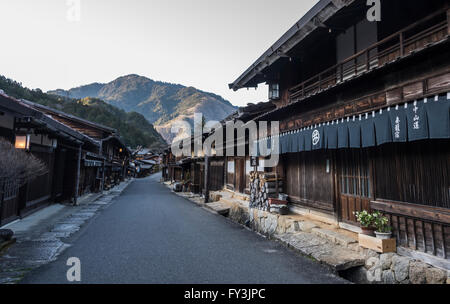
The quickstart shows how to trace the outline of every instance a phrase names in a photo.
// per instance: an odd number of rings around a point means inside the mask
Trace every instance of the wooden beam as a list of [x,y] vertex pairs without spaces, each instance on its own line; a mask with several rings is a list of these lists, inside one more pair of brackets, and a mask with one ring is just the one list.
[[392,202],[376,200],[371,202],[371,208],[377,210],[383,211],[383,212],[396,214],[410,217],[420,219],[422,219],[445,224],[450,224],[450,210],[447,209],[428,206],[423,206],[419,205],[400,202]]

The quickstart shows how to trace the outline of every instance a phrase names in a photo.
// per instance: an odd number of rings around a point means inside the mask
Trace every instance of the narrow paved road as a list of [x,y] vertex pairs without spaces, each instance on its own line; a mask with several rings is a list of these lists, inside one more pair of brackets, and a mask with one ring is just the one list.
[[68,267],[65,262],[71,257],[78,257],[81,262],[81,275],[82,283],[213,283],[343,283],[343,280],[335,276],[324,267],[311,260],[298,255],[275,242],[266,239],[233,223],[222,217],[211,213],[172,193],[164,186],[158,183],[159,176],[134,181],[112,205],[98,214],[78,233],[66,241],[72,246],[59,256],[58,260],[29,273],[21,283],[67,283],[66,274]]

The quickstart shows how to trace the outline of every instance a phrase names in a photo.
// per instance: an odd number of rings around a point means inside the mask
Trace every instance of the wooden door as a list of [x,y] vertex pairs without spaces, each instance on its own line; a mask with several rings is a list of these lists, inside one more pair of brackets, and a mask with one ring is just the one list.
[[340,220],[350,224],[357,224],[356,218],[354,212],[365,210],[370,210],[370,202],[372,199],[373,195],[370,164],[367,150],[361,149],[356,150],[343,150],[338,152],[338,177],[339,175],[338,185],[340,205]]
[[245,189],[245,179],[246,181],[245,174],[245,159],[243,158],[237,158],[236,161],[236,184],[235,186],[237,191],[241,193],[244,193]]

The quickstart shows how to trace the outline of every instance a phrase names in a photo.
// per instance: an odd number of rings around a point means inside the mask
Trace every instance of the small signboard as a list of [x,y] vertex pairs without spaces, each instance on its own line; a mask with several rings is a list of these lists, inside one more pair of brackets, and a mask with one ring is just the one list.
[[259,165],[259,158],[257,157],[250,157],[251,166],[254,167],[258,167]]

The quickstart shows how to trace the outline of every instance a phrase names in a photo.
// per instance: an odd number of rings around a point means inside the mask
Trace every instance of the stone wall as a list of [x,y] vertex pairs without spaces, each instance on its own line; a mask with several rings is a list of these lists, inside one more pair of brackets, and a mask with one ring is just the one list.
[[[393,253],[379,254],[371,250],[361,248],[356,244],[351,244],[346,247],[363,254],[366,260],[365,266],[352,269],[343,275],[348,279],[355,283],[376,284],[450,284],[450,271],[439,269],[419,261]],[[255,209],[249,209],[239,204],[233,204],[229,213],[229,218],[235,222],[246,226],[263,235],[272,236],[276,234],[303,232],[310,232],[314,225],[307,222],[301,222],[290,219],[286,217]]]
[[357,283],[380,284],[450,284],[450,280],[448,271],[433,267],[423,262],[419,261],[392,253],[387,253],[385,254],[377,254],[371,257],[366,260],[366,265],[353,270],[346,275],[347,279]]
[[255,231],[264,235],[271,236],[275,234],[288,233],[292,233],[300,231],[300,227],[298,226],[298,222],[280,215],[256,209],[249,209],[238,204],[234,204],[230,209],[229,218],[235,222],[246,226],[250,228]]

